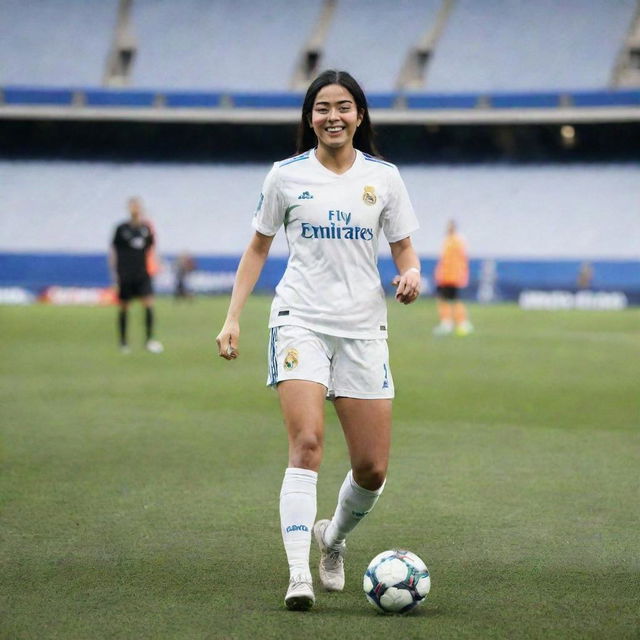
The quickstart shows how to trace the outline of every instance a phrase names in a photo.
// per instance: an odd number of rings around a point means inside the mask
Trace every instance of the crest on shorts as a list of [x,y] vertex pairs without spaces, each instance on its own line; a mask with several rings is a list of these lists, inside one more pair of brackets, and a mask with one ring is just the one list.
[[375,186],[365,186],[362,198],[365,204],[372,206],[377,202],[377,197],[375,193]]
[[286,356],[284,360],[284,365],[285,369],[290,370],[294,369],[298,364],[298,351],[295,349],[289,349]]

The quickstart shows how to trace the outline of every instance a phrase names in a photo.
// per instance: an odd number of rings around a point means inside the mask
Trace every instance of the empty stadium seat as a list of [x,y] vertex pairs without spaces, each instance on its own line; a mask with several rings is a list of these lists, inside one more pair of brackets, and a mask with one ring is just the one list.
[[[239,255],[252,233],[250,223],[269,164],[125,164],[98,162],[0,161],[0,251],[38,251],[105,252],[115,223],[126,217],[126,199],[131,195],[140,195],[157,227],[160,251],[175,254],[185,250],[206,255]],[[640,228],[637,200],[640,166],[633,164],[527,165],[483,165],[459,166],[406,165],[400,167],[422,227],[414,236],[414,244],[421,255],[437,255],[447,220],[456,218],[474,257],[555,258],[611,257],[637,259]],[[272,251],[274,255],[288,253],[283,233],[278,234]],[[383,252],[389,251],[385,243],[380,244]]]
[[635,0],[562,0],[537,0],[533,2],[458,0],[436,49],[431,65],[428,70],[426,87],[429,91],[446,92],[472,91],[481,92],[604,88],[608,86],[617,55],[629,27],[636,4]]
[[308,0],[295,4],[295,11],[288,0],[273,0],[261,3],[250,0],[181,0],[177,2],[159,2],[155,0],[135,0],[133,7],[133,26],[138,46],[131,82],[132,86],[149,88],[222,90],[233,91],[284,91],[289,89],[298,57],[320,11],[322,0]]
[[94,2],[79,0],[67,0],[63,2],[42,0],[2,0],[0,26],[0,84],[61,87],[86,86],[100,86],[112,40],[117,14],[118,0],[102,0]]
[[350,0],[338,3],[324,46],[321,68],[335,68],[349,71],[367,92],[386,92],[395,90],[408,52],[431,27],[442,0],[399,0],[394,2],[363,0]]

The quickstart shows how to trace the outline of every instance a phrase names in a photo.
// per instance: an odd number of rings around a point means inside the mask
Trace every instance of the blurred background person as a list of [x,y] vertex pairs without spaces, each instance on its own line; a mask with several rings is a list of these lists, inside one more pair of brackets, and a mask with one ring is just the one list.
[[177,300],[182,300],[186,299],[190,300],[194,297],[188,287],[187,281],[188,275],[196,270],[196,263],[194,258],[187,252],[182,252],[177,258],[174,266],[175,274],[175,281],[174,298]]
[[153,353],[161,353],[164,349],[162,344],[153,338],[154,326],[154,304],[152,280],[149,270],[148,252],[154,247],[154,234],[148,222],[143,220],[143,208],[139,198],[133,197],[127,201],[130,218],[117,226],[109,253],[109,266],[113,281],[117,284],[119,304],[118,321],[118,331],[120,348],[123,353],[130,353],[128,339],[128,312],[131,300],[140,298],[145,311],[145,321],[146,349]]
[[594,270],[592,264],[588,261],[584,261],[580,266],[576,282],[577,288],[580,290],[587,290],[592,288],[593,279],[594,275]]
[[437,307],[439,318],[439,323],[433,330],[434,335],[448,335],[455,331],[455,335],[466,336],[474,330],[468,319],[466,307],[459,297],[460,289],[467,287],[469,276],[469,266],[465,242],[457,232],[455,220],[448,223],[443,248],[435,270],[435,280],[437,287]]

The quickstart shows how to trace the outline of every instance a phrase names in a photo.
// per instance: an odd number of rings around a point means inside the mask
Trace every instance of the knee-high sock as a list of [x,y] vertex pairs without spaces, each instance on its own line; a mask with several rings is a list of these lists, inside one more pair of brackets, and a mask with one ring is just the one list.
[[154,315],[152,306],[145,308],[145,319],[146,339],[149,340],[153,337],[153,329]]
[[331,547],[336,547],[343,543],[348,533],[352,531],[363,518],[372,510],[384,488],[384,483],[379,489],[372,491],[359,486],[353,479],[352,471],[350,469],[339,491],[338,502],[336,509],[330,524],[327,528],[325,534],[325,543]]
[[126,310],[120,309],[118,315],[118,325],[120,344],[124,346],[127,342],[127,318],[128,314]]
[[316,495],[317,473],[310,470],[299,468],[286,468],[280,495],[280,512],[282,536],[291,576],[302,574],[310,578],[309,557],[312,530],[316,515]]

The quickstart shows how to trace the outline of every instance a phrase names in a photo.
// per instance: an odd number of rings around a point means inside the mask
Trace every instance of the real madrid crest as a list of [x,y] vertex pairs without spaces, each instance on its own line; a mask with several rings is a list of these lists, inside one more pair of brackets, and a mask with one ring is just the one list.
[[290,370],[294,369],[298,364],[298,351],[295,349],[289,349],[285,358],[284,363],[285,369]]
[[377,197],[375,193],[375,186],[365,186],[362,198],[365,204],[372,206],[377,202]]

